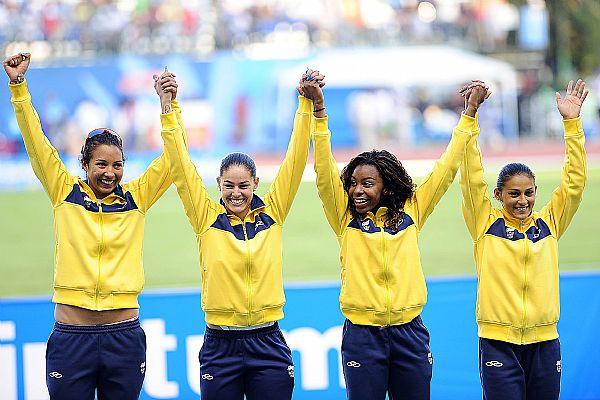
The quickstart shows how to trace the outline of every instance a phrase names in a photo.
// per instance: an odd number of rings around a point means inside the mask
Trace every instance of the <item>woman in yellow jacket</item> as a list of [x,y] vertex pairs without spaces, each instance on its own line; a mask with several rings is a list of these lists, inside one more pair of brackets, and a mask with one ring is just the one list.
[[[293,364],[290,351],[276,322],[283,318],[284,295],[282,277],[282,227],[299,186],[308,156],[312,102],[301,95],[294,121],[293,131],[285,158],[267,194],[262,199],[254,193],[259,183],[254,162],[248,155],[241,153],[228,154],[222,161],[217,182],[221,195],[219,203],[211,200],[185,146],[183,133],[178,130],[163,130],[163,140],[171,161],[171,174],[198,242],[202,283],[201,301],[207,325],[204,342],[199,355],[201,380],[200,387],[202,400],[243,400],[244,396],[249,400],[280,400],[291,399],[294,381]],[[313,78],[323,78],[316,72],[301,80],[301,86],[318,84]]]
[[[394,399],[429,399],[433,360],[429,347],[429,335],[420,317],[427,296],[425,281],[420,262],[418,236],[426,220],[453,180],[463,158],[465,147],[475,123],[475,114],[466,109],[453,133],[450,143],[432,171],[417,189],[405,169],[395,156],[385,150],[364,152],[352,159],[340,174],[331,152],[330,133],[328,129],[328,118],[324,112],[322,91],[317,87],[310,87],[311,96],[320,111],[315,114],[315,127],[312,135],[315,152],[315,167],[318,191],[328,220],[340,244],[341,282],[340,306],[346,320],[343,331],[342,356],[348,398],[383,400],[387,394]],[[483,90],[474,90],[473,98],[477,94],[483,95]]]
[[[503,206],[499,209],[492,206],[484,179],[480,150],[475,135],[469,142],[460,171],[464,218],[473,241],[478,280],[476,315],[479,331],[479,364],[484,400],[550,400],[559,398],[561,367],[560,347],[556,325],[559,318],[558,240],[568,227],[580,203],[586,179],[586,158],[580,110],[588,92],[580,79],[573,88],[573,81],[569,83],[564,100],[557,92],[557,108],[563,119],[566,154],[560,186],[554,190],[549,202],[539,211],[534,210],[537,189],[533,172],[524,164],[510,163],[500,171],[493,197]],[[469,102],[472,88],[486,88],[482,82],[477,81],[463,90]]]
[[[120,184],[124,166],[123,148],[120,137],[110,129],[100,128],[89,133],[82,148],[81,162],[86,175],[86,180],[70,174],[54,148],[44,134],[24,79],[30,60],[29,53],[22,53],[5,59],[3,65],[10,81],[11,101],[33,170],[49,197],[53,207],[56,244],[55,257],[54,296],[56,323],[47,344],[46,367],[46,379],[51,399],[94,399],[96,394],[98,399],[137,399],[141,390],[145,369],[145,336],[138,319],[138,296],[143,287],[142,246],[145,215],[154,202],[161,196],[171,183],[168,162],[165,153],[156,159],[140,177],[124,184]],[[176,102],[170,105],[171,93],[161,92],[163,129],[179,129]]]

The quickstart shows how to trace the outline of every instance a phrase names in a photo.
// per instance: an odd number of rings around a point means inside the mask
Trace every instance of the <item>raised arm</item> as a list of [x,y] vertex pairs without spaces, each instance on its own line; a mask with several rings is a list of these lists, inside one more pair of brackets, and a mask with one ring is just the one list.
[[164,142],[165,152],[168,157],[171,177],[176,186],[178,194],[182,201],[186,213],[194,231],[198,235],[204,233],[214,221],[221,210],[221,206],[210,199],[196,168],[189,155],[181,121],[178,117],[178,113],[171,108],[170,99],[165,98],[164,94],[170,85],[156,84],[157,91],[161,97],[161,107],[163,111],[161,118],[162,129],[161,134]]
[[582,123],[580,117],[580,111],[589,91],[585,87],[585,82],[578,80],[573,89],[573,81],[569,82],[564,100],[558,92],[556,93],[557,107],[563,119],[565,146],[565,159],[562,171],[560,185],[553,191],[550,202],[544,207],[550,210],[558,237],[565,232],[580,204],[586,181],[587,168],[585,147],[584,149],[585,138]]
[[[473,240],[476,241],[485,233],[486,226],[492,207],[488,192],[487,184],[484,179],[484,173],[481,152],[478,142],[479,127],[476,120],[471,139],[468,141],[463,161],[460,167],[460,185],[463,199],[462,206],[462,212],[469,232]],[[474,85],[467,85],[461,89],[461,93],[465,98],[465,114],[476,118],[476,114],[478,109],[485,99],[487,99],[491,93],[483,82],[478,81],[474,81]],[[487,94],[483,95],[484,90]]]
[[463,160],[467,143],[471,137],[476,125],[475,112],[470,112],[471,110],[466,109],[461,115],[458,124],[454,129],[450,142],[445,151],[435,164],[433,170],[424,180],[415,191],[414,199],[416,202],[418,212],[416,224],[419,230],[423,227],[424,223],[452,182],[460,165]]
[[[163,149],[161,155],[154,159],[144,173],[137,178],[127,183],[127,189],[131,191],[140,208],[143,212],[147,211],[164,193],[172,183],[172,179],[170,173],[170,165],[168,153]],[[174,79],[174,75],[165,68],[165,72],[159,77],[155,75],[155,89],[160,99],[162,114],[165,115],[172,113],[174,114],[175,121],[181,130],[183,130],[181,125],[177,102],[174,99],[177,93],[177,85]],[[173,105],[177,106],[175,111]]]
[[70,189],[69,185],[75,180],[60,159],[58,152],[51,144],[43,132],[38,114],[32,104],[31,97],[24,78],[30,62],[30,53],[21,53],[5,59],[3,63],[4,69],[10,80],[9,87],[11,94],[11,101],[15,114],[33,170],[49,197],[54,207],[65,198]]
[[324,100],[324,96],[322,90],[315,89],[315,122],[312,129],[312,137],[314,149],[314,167],[316,174],[316,182],[319,195],[322,202],[326,217],[336,236],[341,236],[348,208],[348,197],[341,181],[338,166],[332,154],[331,145],[331,133],[328,128],[328,117],[325,113]]
[[301,94],[298,98],[298,107],[294,119],[293,130],[285,157],[271,186],[268,193],[265,197],[266,202],[271,205],[275,218],[278,223],[282,224],[286,217],[290,209],[300,184],[303,173],[306,165],[310,143],[311,112],[313,111],[313,101]]

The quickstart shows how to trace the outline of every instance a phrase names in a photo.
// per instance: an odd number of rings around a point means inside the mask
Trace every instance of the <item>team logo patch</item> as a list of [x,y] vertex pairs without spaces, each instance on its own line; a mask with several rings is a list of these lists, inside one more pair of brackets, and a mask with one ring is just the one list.
[[433,357],[431,352],[429,352],[427,356],[427,357],[429,364],[431,364],[432,366],[433,362]]
[[208,374],[205,374],[201,375],[202,379],[208,380],[212,380],[214,379],[212,375]]
[[358,368],[362,365],[361,364],[355,361],[349,361],[345,364],[349,367]]
[[562,371],[562,364],[561,360],[558,360],[556,363],[556,369],[558,373],[561,373]]
[[506,227],[506,235],[508,239],[513,239],[514,235],[516,229],[511,227]]
[[503,363],[498,361],[493,360],[485,363],[486,366],[499,368],[503,366]]
[[288,374],[291,377],[289,378],[294,378],[294,367],[293,365],[289,365],[287,368]]
[[62,374],[58,372],[55,371],[48,374],[50,375],[48,376],[58,379],[62,378]]
[[368,231],[370,226],[369,220],[363,220],[361,224],[363,229]]
[[259,228],[261,226],[265,226],[265,225],[261,220],[257,220],[255,223],[255,230]]
[[144,362],[143,361],[140,365],[140,370],[141,374],[144,374],[146,369],[146,363]]
[[84,207],[89,210],[92,204],[92,201],[86,194],[83,199],[84,205]]

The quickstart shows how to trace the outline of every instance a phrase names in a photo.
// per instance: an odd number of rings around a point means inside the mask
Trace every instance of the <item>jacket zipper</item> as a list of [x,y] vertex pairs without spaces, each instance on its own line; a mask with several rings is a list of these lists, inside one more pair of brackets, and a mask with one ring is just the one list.
[[523,308],[524,306],[523,315],[522,327],[521,340],[522,340],[525,332],[527,317],[527,284],[528,286],[527,278],[528,278],[527,274],[527,270],[528,260],[530,255],[529,253],[530,247],[528,242],[528,238],[526,233],[524,230],[524,224],[521,220],[521,229],[524,234],[524,245],[525,249],[524,266],[523,264],[524,270],[523,295]]
[[387,303],[386,305],[388,317],[387,326],[391,325],[391,297],[389,281],[389,272],[387,267],[386,254],[385,235],[385,231],[383,227],[381,227],[382,256],[383,262],[384,278],[386,289],[386,299]]
[[247,282],[248,304],[248,310],[247,323],[249,327],[251,324],[252,296],[251,275],[251,262],[249,244],[249,240],[248,238],[244,220],[242,220],[242,227],[244,235],[244,239],[246,247],[246,264]]
[[99,200],[98,204],[99,212],[99,220],[101,235],[101,239],[99,244],[98,257],[98,272],[96,288],[96,294],[95,292],[96,297],[95,301],[96,305],[96,309],[98,309],[99,303],[99,291],[100,287],[101,269],[101,258],[104,248],[104,238],[103,219],[103,215],[101,202]]

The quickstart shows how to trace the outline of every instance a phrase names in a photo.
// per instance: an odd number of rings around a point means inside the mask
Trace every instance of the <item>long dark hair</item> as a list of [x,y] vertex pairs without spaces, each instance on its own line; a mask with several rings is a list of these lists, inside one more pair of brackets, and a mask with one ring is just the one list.
[[[385,150],[371,150],[373,151],[364,152],[353,158],[344,168],[341,173],[341,179],[345,190],[348,194],[351,183],[351,178],[354,171],[359,165],[372,165],[377,169],[382,178],[384,187],[379,206],[383,206],[387,207],[387,216],[385,226],[391,229],[396,229],[401,221],[404,212],[403,210],[405,202],[412,197],[415,189],[412,179],[396,156]],[[359,217],[352,201],[348,201],[348,208],[351,214],[355,218]]]

